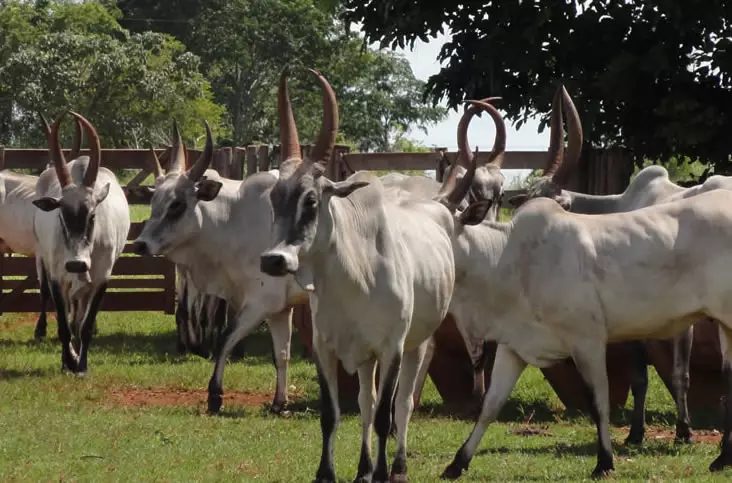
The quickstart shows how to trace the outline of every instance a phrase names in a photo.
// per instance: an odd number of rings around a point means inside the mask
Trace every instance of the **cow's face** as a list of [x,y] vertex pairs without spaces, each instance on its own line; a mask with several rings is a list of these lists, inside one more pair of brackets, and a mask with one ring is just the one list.
[[498,217],[498,212],[500,208],[504,191],[503,186],[505,178],[501,172],[501,168],[492,164],[487,164],[476,168],[474,178],[468,194],[468,202],[472,203],[487,201],[491,202],[490,207],[485,219],[496,221]]
[[197,209],[198,203],[211,201],[216,198],[222,186],[217,173],[211,170],[207,170],[202,178],[196,182],[191,181],[185,173],[175,172],[157,178],[151,204],[151,216],[145,223],[144,229],[134,243],[135,251],[142,255],[168,255],[177,247],[185,243],[195,236],[200,235],[201,225],[201,214]]
[[512,197],[509,201],[513,207],[517,208],[528,200],[541,197],[553,199],[565,209],[568,210],[571,208],[571,199],[569,195],[549,177],[542,177],[535,180],[527,190],[526,194],[519,195]]
[[88,272],[91,262],[91,249],[95,234],[95,216],[97,208],[106,198],[109,192],[110,184],[108,183],[100,187],[93,188],[71,184],[64,187],[61,198],[45,197],[33,201],[34,205],[45,212],[58,212],[63,242],[65,268],[68,272],[82,274]]
[[331,196],[345,197],[358,188],[369,183],[358,181],[333,182],[321,176],[322,168],[317,165],[301,164],[291,176],[281,177],[274,186],[270,194],[274,215],[273,232],[273,248],[261,255],[261,271],[272,276],[282,276],[297,273],[300,263],[300,256],[307,253],[311,250],[316,237],[319,220],[322,216],[327,216],[328,204]]

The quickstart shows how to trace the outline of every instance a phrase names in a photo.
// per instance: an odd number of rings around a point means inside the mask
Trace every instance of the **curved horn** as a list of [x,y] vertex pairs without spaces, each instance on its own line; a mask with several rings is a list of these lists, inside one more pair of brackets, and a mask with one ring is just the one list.
[[[501,169],[503,163],[505,150],[506,150],[506,127],[503,118],[496,108],[491,104],[484,101],[479,101],[483,103],[482,107],[486,110],[493,120],[496,130],[496,134],[493,147],[486,163],[483,164],[491,164]],[[497,100],[501,97],[496,98],[488,98],[492,100]]]
[[72,147],[69,156],[71,160],[78,158],[81,150],[82,138],[82,126],[80,121],[75,118],[75,129]]
[[162,166],[158,157],[153,147],[151,145],[149,149],[152,156],[152,168],[153,168],[152,172],[153,176],[157,179],[159,177],[164,175],[164,170],[163,172]]
[[71,175],[65,160],[58,137],[58,132],[63,113],[49,128],[48,145],[49,151],[49,155],[53,163],[61,189],[72,183],[71,182]]
[[337,102],[335,94],[330,84],[321,73],[313,69],[308,69],[308,71],[315,75],[320,86],[323,92],[323,119],[320,132],[316,142],[310,153],[309,157],[311,161],[319,164],[324,167],[327,167],[331,159],[336,140],[339,118]]
[[544,176],[553,178],[561,166],[564,155],[564,140],[561,95],[562,86],[559,87],[554,95],[550,120],[550,143],[547,160],[547,164],[543,174]]
[[50,141],[51,129],[48,121],[44,115],[38,111],[38,115],[41,121],[41,128],[46,137],[50,147]]
[[[496,124],[497,134],[493,149],[488,162],[493,162],[497,157],[501,156],[505,150],[505,126],[499,113],[493,107],[493,111],[488,111]],[[462,140],[465,144],[467,153],[471,156],[467,141],[467,125],[464,123],[469,123],[470,117],[463,116],[458,123],[458,147],[460,147],[462,133],[464,132],[464,137]],[[473,105],[468,101],[465,106],[464,113],[468,113],[472,116],[481,112],[481,109]],[[458,163],[467,169],[473,160],[466,158],[462,156],[458,156]],[[501,97],[488,97],[479,100],[479,102],[487,104],[501,99]],[[502,125],[503,136],[499,138],[499,131]]]
[[583,131],[577,110],[573,102],[566,89],[562,85],[561,90],[563,111],[566,117],[566,121],[568,136],[567,148],[563,163],[553,176],[553,180],[557,185],[562,186],[566,185],[570,177],[572,171],[576,166],[579,160],[581,154],[583,143]]
[[168,166],[168,172],[177,173],[185,171],[185,149],[178,126],[177,121],[173,120],[173,139]]
[[201,154],[193,166],[186,173],[189,179],[194,182],[200,179],[211,164],[213,157],[213,143],[212,134],[208,123],[204,121],[206,133],[206,140],[203,152]]
[[99,137],[94,127],[86,118],[75,112],[71,111],[68,112],[79,121],[86,132],[90,150],[90,158],[83,180],[83,184],[88,187],[93,188],[96,181],[101,160],[101,147]]
[[285,70],[281,75],[278,91],[278,108],[280,127],[280,140],[281,146],[280,150],[281,158],[283,162],[289,159],[301,159],[300,145],[287,85],[287,74]]

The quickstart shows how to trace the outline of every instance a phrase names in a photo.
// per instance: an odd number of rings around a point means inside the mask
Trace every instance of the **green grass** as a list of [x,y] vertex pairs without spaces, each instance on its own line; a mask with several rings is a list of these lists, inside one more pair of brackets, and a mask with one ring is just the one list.
[[[103,313],[99,320],[99,331],[90,355],[90,373],[82,379],[60,373],[58,341],[32,342],[34,315],[4,314],[0,320],[0,481],[55,480],[98,481],[200,481],[222,480],[257,481],[310,481],[314,475],[320,450],[317,391],[314,367],[302,357],[302,348],[295,341],[290,378],[296,397],[289,417],[272,416],[264,406],[226,405],[220,417],[205,416],[205,390],[212,364],[194,356],[176,356],[173,317],[150,313]],[[594,465],[595,429],[585,418],[567,415],[538,370],[530,369],[524,375],[498,422],[490,427],[464,481],[508,480],[578,480],[586,478]],[[650,440],[642,448],[628,449],[620,445],[626,434],[627,412],[614,414],[612,431],[616,457],[616,479],[629,480],[728,480],[732,471],[714,477],[706,469],[718,451],[715,444],[703,443],[679,447],[666,440]],[[409,436],[409,465],[412,482],[434,481],[472,428],[472,421],[449,416],[430,382],[423,396],[423,407],[415,414]],[[260,329],[247,342],[247,356],[241,361],[229,364],[225,378],[225,391],[242,391],[272,395],[274,380],[268,332]],[[121,404],[111,393],[140,388],[194,390],[200,399],[195,405],[171,405],[160,407],[129,407]],[[350,481],[356,473],[360,430],[356,413],[346,413],[339,428],[336,446],[336,469],[342,481]],[[649,415],[654,425],[670,424],[674,418],[673,403],[654,372],[649,395]],[[544,431],[542,435],[522,436],[515,431],[528,425]],[[48,331],[56,331],[52,321]]]

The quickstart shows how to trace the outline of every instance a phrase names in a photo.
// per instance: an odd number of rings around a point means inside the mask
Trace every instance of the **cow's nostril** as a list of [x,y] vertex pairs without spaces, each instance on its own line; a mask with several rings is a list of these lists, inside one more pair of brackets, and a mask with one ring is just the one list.
[[88,271],[88,266],[86,262],[77,260],[73,260],[75,261],[70,261],[66,262],[65,267],[68,272],[73,273],[83,273]]
[[262,255],[260,259],[260,265],[261,271],[267,274],[275,276],[280,276],[286,274],[286,264],[284,256],[277,254],[270,254],[266,255]]
[[132,250],[135,254],[143,256],[150,255],[150,252],[148,247],[146,243],[142,241],[136,241],[132,243]]

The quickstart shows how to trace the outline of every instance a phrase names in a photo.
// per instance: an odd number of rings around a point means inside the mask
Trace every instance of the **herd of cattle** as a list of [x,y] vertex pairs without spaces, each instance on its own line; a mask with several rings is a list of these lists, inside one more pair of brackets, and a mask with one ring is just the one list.
[[[320,73],[311,70],[323,93],[323,123],[316,142],[305,160],[302,155],[284,74],[277,90],[282,159],[278,170],[251,175],[243,181],[226,179],[210,168],[214,144],[207,124],[205,148],[197,161],[187,168],[186,151],[176,126],[166,173],[155,158],[155,181],[150,218],[133,246],[138,254],[166,256],[183,274],[186,308],[215,319],[228,309],[231,319],[217,338],[214,371],[208,386],[208,411],[217,413],[222,406],[224,366],[234,347],[265,319],[272,336],[277,377],[274,411],[285,406],[293,305],[308,302],[312,311],[314,356],[321,390],[322,453],[316,481],[336,481],[332,447],[339,418],[337,363],[359,378],[358,402],[362,418],[362,440],[357,481],[405,481],[407,427],[413,408],[412,395],[428,359],[432,335],[449,312],[454,318],[474,361],[481,359],[485,340],[498,341],[492,376],[477,423],[442,476],[456,479],[466,470],[489,423],[495,419],[527,364],[544,367],[569,357],[576,363],[589,396],[598,439],[596,477],[613,471],[605,348],[609,342],[675,337],[673,387],[678,411],[677,438],[691,440],[687,403],[692,325],[704,316],[718,320],[727,388],[720,455],[710,464],[712,472],[732,465],[732,192],[732,178],[716,176],[693,188],[677,187],[659,165],[643,169],[621,195],[591,196],[564,189],[583,144],[580,120],[567,91],[561,86],[553,99],[548,167],[523,196],[511,200],[518,208],[510,222],[496,222],[503,195],[502,159],[505,148],[505,126],[491,99],[469,102],[458,126],[459,153],[455,164],[438,168],[440,182],[424,177],[391,174],[380,177],[361,171],[338,183],[324,176],[334,148],[339,116],[334,90]],[[57,310],[62,370],[84,374],[96,316],[115,261],[123,250],[130,223],[127,200],[114,174],[101,166],[100,138],[84,116],[71,112],[90,145],[90,156],[78,156],[78,141],[67,163],[59,142],[60,117],[47,130],[50,165],[39,178],[2,171],[1,236],[7,250],[36,255],[42,298],[51,296]],[[467,127],[473,117],[486,111],[496,123],[496,140],[487,162],[479,163],[467,144]],[[629,442],[643,439],[645,384],[634,384],[635,407]],[[393,408],[398,446],[389,472],[386,448]],[[375,466],[371,454],[372,426],[378,442]],[[37,337],[45,335],[45,314],[40,315]],[[644,382],[644,362],[634,380]],[[564,117],[569,135],[565,154]]]

